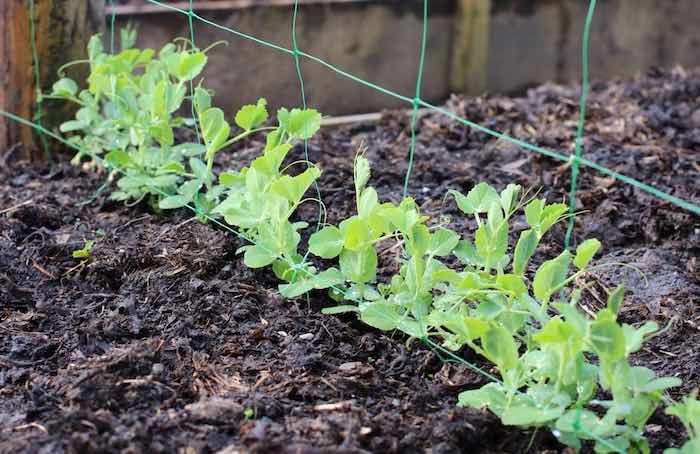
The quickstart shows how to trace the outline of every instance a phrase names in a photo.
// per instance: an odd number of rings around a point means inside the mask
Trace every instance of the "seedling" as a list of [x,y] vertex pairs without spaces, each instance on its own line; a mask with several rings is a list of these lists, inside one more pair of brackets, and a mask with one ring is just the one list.
[[91,257],[92,250],[94,246],[95,242],[92,240],[85,240],[83,248],[72,251],[72,258],[79,259],[83,260],[88,259]]

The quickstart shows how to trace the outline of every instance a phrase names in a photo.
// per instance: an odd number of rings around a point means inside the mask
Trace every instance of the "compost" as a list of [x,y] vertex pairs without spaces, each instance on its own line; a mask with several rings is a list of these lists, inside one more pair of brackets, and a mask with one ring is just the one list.
[[[319,309],[333,304],[322,291],[288,302],[279,296],[272,272],[248,270],[234,252],[244,243],[224,230],[198,222],[187,209],[165,215],[154,212],[144,204],[130,207],[108,200],[107,175],[61,162],[54,165],[21,163],[14,149],[1,151],[0,173],[0,452],[62,453],[145,452],[278,452],[301,453],[342,452],[564,452],[548,430],[524,431],[504,426],[489,412],[456,407],[458,392],[484,385],[486,380],[463,365],[449,363],[422,343],[371,329],[348,316],[322,316]],[[598,237],[604,245],[596,264],[611,264],[586,278],[583,306],[594,312],[605,305],[605,291],[624,281],[629,292],[621,314],[622,321],[634,324],[652,320],[667,328],[633,358],[659,374],[682,378],[684,387],[672,389],[677,397],[700,385],[700,218],[634,187],[585,168],[580,179],[575,240]],[[700,71],[677,68],[671,71],[653,70],[635,79],[593,83],[583,149],[588,159],[700,205]],[[500,188],[513,181],[553,201],[562,201],[570,189],[570,167],[454,122],[436,113],[419,113],[415,166],[409,188],[425,214],[451,216],[451,229],[473,232],[476,226],[442,197],[448,189],[467,190],[482,180]],[[382,199],[397,202],[401,197],[410,139],[410,114],[386,111],[380,121],[325,130],[309,143],[309,158],[324,170],[319,183],[331,223],[354,213],[353,156],[363,146],[373,166],[373,183]],[[520,97],[451,98],[445,107],[462,117],[525,141],[568,153],[573,150],[579,87],[546,84]],[[657,410],[646,428],[653,452],[681,444],[685,437],[681,424]],[[252,138],[236,149],[218,156],[217,166],[240,168],[256,157],[264,144]],[[556,225],[533,262],[541,263],[562,251],[566,225]],[[72,258],[88,239],[95,242],[89,261]],[[305,204],[296,216],[311,221],[317,216],[314,204]],[[489,363],[464,350],[464,359],[487,368]],[[303,146],[296,147],[289,160],[303,158]],[[383,275],[393,273],[390,261],[383,261]]]

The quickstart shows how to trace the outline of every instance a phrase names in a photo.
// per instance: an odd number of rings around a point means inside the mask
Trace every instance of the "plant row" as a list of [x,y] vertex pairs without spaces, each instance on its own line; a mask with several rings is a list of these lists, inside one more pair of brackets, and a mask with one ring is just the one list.
[[[593,238],[534,268],[531,260],[546,232],[567,215],[567,205],[528,197],[514,183],[499,192],[482,182],[466,193],[448,191],[462,213],[475,220],[477,229],[472,238],[422,214],[416,202],[408,196],[399,203],[382,202],[370,182],[370,163],[360,153],[353,162],[356,214],[335,225],[320,225],[308,242],[308,252],[300,252],[301,231],[310,225],[292,220],[297,207],[306,202],[322,203],[306,193],[322,174],[318,166],[304,160],[283,166],[295,143],[310,139],[320,127],[321,115],[313,109],[279,109],[276,126],[270,127],[265,99],[241,108],[230,125],[221,109],[212,105],[212,93],[194,81],[206,66],[208,52],[195,49],[185,40],[167,44],[158,52],[133,48],[134,33],[122,31],[122,50],[116,54],[105,53],[98,35],[88,44],[89,75],[86,88],[63,76],[47,97],[65,99],[79,105],[75,118],[59,128],[79,150],[74,162],[87,158],[94,164],[103,163],[117,180],[111,198],[131,203],[147,200],[157,211],[192,206],[201,220],[225,223],[251,243],[239,249],[246,267],[269,267],[280,280],[279,293],[290,299],[324,288],[338,304],[322,311],[329,314],[353,312],[365,323],[380,330],[398,330],[415,339],[437,338],[443,347],[457,352],[466,346],[492,363],[500,378],[477,389],[461,392],[458,405],[488,409],[509,426],[550,428],[561,442],[577,449],[589,439],[597,452],[650,452],[643,434],[648,419],[662,403],[671,401],[663,392],[682,383],[675,377],[657,377],[651,369],[631,364],[630,357],[660,328],[652,321],[636,327],[617,320],[625,292],[621,286],[608,297],[607,306],[590,317],[577,308],[582,292],[574,283],[590,270],[590,263],[602,244]],[[253,134],[267,135],[261,155],[242,170],[214,172],[214,158],[218,152]],[[666,452],[700,452],[700,403],[692,396],[666,409],[683,421],[691,438],[683,448]],[[391,242],[399,271],[387,281],[378,282],[379,248]],[[528,228],[514,235],[513,218],[523,216]],[[307,261],[309,253],[325,264],[321,270]],[[186,99],[192,104],[191,116],[181,116]],[[176,141],[176,135],[199,138],[191,142]]]

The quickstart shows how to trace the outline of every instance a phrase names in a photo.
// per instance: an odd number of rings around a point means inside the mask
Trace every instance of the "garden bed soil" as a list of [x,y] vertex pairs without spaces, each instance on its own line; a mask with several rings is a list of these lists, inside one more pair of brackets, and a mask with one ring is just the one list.
[[[243,243],[224,230],[194,221],[187,210],[161,216],[144,205],[129,207],[107,200],[108,191],[97,192],[106,177],[62,163],[52,166],[15,161],[16,151],[3,150],[0,169],[0,452],[62,453],[333,452],[560,452],[564,450],[547,430],[525,431],[503,426],[489,412],[456,407],[457,392],[483,385],[485,379],[461,365],[446,363],[422,344],[364,326],[349,316],[323,316],[319,309],[332,303],[321,292],[291,302],[281,299],[271,272],[245,269],[235,251]],[[597,236],[604,244],[598,263],[625,263],[633,267],[606,266],[585,277],[584,309],[594,311],[603,305],[606,290],[624,281],[630,291],[621,315],[627,324],[654,320],[668,329],[648,342],[634,359],[660,374],[678,376],[685,384],[671,393],[678,397],[700,384],[700,217],[591,170],[582,170],[575,241]],[[700,71],[654,71],[632,80],[594,83],[586,129],[585,154],[592,160],[700,205]],[[449,187],[465,191],[481,180],[500,187],[514,181],[553,201],[563,200],[570,186],[570,167],[457,124],[436,113],[421,113],[411,190],[426,214],[452,216],[452,227],[462,232],[475,230],[443,196]],[[358,148],[364,145],[381,198],[397,201],[401,196],[410,132],[406,112],[387,112],[380,121],[325,131],[309,143],[310,158],[325,170],[319,184],[332,223],[353,214],[352,161]],[[544,85],[521,97],[451,98],[446,107],[471,120],[529,142],[570,153],[578,108],[576,87]],[[654,453],[683,442],[685,435],[679,423],[658,410],[646,428]],[[221,166],[245,166],[260,150],[261,143],[253,139],[221,159]],[[565,225],[559,225],[548,235],[536,263],[555,255],[562,249]],[[96,240],[91,259],[85,263],[70,256],[88,240]],[[395,270],[390,250],[381,255],[384,275]],[[314,204],[307,204],[298,215],[308,220],[316,217]],[[464,358],[488,368],[487,364],[465,350]],[[296,147],[292,160],[301,158],[304,147]]]

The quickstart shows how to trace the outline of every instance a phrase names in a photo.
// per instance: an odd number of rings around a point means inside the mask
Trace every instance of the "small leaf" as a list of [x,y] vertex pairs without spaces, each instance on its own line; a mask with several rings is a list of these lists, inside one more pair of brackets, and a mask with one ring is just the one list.
[[569,251],[565,251],[554,259],[546,262],[540,266],[535,275],[533,286],[535,297],[544,302],[548,301],[552,293],[556,291],[563,284],[567,277],[570,255]]
[[245,246],[244,263],[248,268],[261,268],[270,265],[274,261],[276,257],[265,249],[257,245]]
[[607,303],[607,307],[611,310],[613,314],[617,315],[624,301],[624,294],[625,290],[624,283],[618,286],[608,298]]
[[579,270],[583,270],[588,264],[593,257],[598,251],[600,249],[601,245],[600,241],[596,239],[588,239],[578,246],[576,250],[576,254],[574,260],[574,264]]
[[189,201],[187,198],[181,195],[175,195],[164,198],[160,201],[158,205],[160,209],[166,210],[169,209],[174,209],[182,207],[186,205]]
[[342,250],[344,241],[340,231],[337,227],[331,225],[323,228],[310,236],[309,243],[309,248],[310,252],[319,257],[326,259],[331,259],[339,255]]
[[73,97],[77,94],[78,88],[77,84],[73,80],[69,78],[62,78],[53,84],[52,91],[52,95],[63,97]]
[[198,86],[195,90],[193,98],[193,101],[196,112],[200,115],[204,112],[211,107],[211,101],[212,97],[208,91],[200,86]]
[[238,112],[235,117],[236,124],[245,131],[250,131],[265,122],[268,118],[268,113],[266,108],[267,102],[264,98],[260,98],[257,102],[257,104],[244,105]]
[[358,283],[365,283],[374,280],[376,276],[377,260],[377,254],[375,249],[371,246],[359,251],[354,251],[345,249],[341,252],[339,262],[341,272],[345,275],[348,280]]
[[430,239],[429,254],[431,254],[440,257],[448,256],[457,246],[459,242],[459,235],[455,232],[446,228],[441,228],[431,235]]
[[224,118],[224,112],[218,108],[209,108],[200,115],[200,122],[202,130],[202,135],[207,146],[207,157],[211,156],[218,151],[219,151],[228,138],[230,131],[230,127]]
[[589,341],[595,352],[600,358],[609,362],[617,361],[625,356],[625,337],[622,329],[615,321],[598,321],[590,323]]
[[[320,128],[321,118],[322,118],[320,113],[314,109],[294,109],[286,115],[281,116],[285,117],[283,127],[293,138],[304,140],[310,139]],[[281,124],[283,120],[278,112],[278,118]]]
[[386,302],[373,302],[361,309],[360,317],[363,322],[375,328],[385,331],[392,330],[397,328],[400,317],[396,306]]
[[537,235],[531,228],[522,232],[521,233],[515,248],[513,259],[513,273],[521,275],[523,274],[527,266],[527,264],[534,253],[539,242]]
[[503,376],[507,371],[516,367],[518,362],[518,348],[511,334],[504,328],[500,326],[493,326],[481,337],[482,347],[486,357],[497,365]]
[[322,314],[330,315],[346,313],[351,312],[358,312],[361,310],[357,306],[349,305],[338,305],[340,306],[335,306],[321,309]]
[[355,160],[354,173],[354,179],[355,183],[356,193],[361,193],[363,188],[364,188],[369,180],[371,173],[369,161],[362,155],[358,155]]

